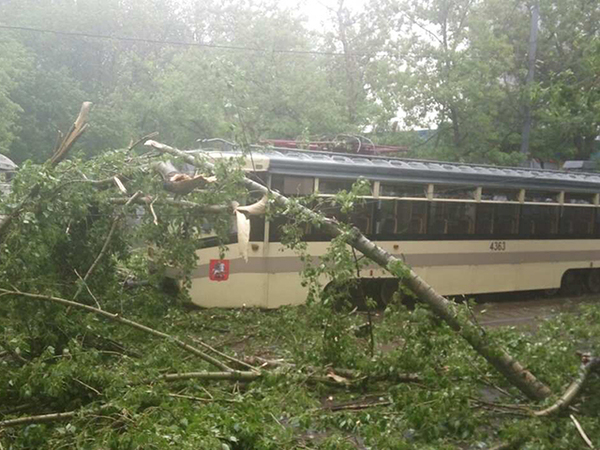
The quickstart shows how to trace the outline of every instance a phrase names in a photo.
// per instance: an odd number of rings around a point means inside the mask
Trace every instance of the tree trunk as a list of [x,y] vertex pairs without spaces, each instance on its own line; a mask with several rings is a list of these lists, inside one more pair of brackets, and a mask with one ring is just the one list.
[[521,153],[529,157],[529,147],[532,122],[531,107],[530,90],[534,80],[537,49],[537,40],[539,21],[539,4],[536,0],[533,6],[532,11],[530,34],[528,57],[528,72],[526,80],[527,99],[523,107],[524,117],[524,121],[522,134]]
[[[348,244],[394,275],[398,277],[425,303],[429,305],[433,312],[464,338],[473,348],[501,373],[506,377],[508,381],[531,399],[540,400],[548,397],[551,393],[550,389],[542,383],[504,350],[482,334],[480,329],[468,320],[458,314],[454,305],[444,297],[436,293],[434,289],[401,261],[382,249],[362,235],[358,229],[354,228]],[[204,166],[193,156],[176,149],[154,141],[149,141],[145,144],[158,150],[184,159],[187,163],[200,167],[205,167],[207,163],[203,162]],[[305,213],[317,223],[322,223],[325,230],[333,236],[338,236],[343,233],[337,223],[318,214],[306,208]],[[286,205],[289,201],[286,197],[246,177],[244,182],[248,189],[270,195],[281,205]]]

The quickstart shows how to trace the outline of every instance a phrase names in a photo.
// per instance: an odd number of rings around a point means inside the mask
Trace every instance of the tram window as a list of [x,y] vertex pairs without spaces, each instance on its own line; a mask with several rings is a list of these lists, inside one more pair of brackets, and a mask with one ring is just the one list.
[[519,205],[509,204],[495,204],[493,234],[496,235],[508,235],[517,234],[519,227],[518,228],[519,220]]
[[427,194],[427,185],[418,185],[396,184],[381,183],[379,195],[383,197],[398,197],[421,198],[426,198]]
[[[253,172],[253,176],[259,179],[262,183],[262,184],[267,185],[268,175],[268,173],[266,172],[256,171],[258,172]],[[257,166],[257,170],[259,169]]]
[[371,202],[366,202],[361,205],[357,205],[353,211],[349,215],[347,221],[357,227],[363,234],[368,235],[372,234],[374,229],[373,221],[374,217],[375,203]]
[[428,202],[420,201],[396,201],[396,234],[422,234],[426,233],[428,216],[427,212],[428,206]]
[[494,217],[495,209],[497,205],[491,204],[482,203],[477,205],[476,221],[475,230],[475,234],[485,235],[489,235],[493,234],[494,230]]
[[555,206],[527,205],[523,205],[519,225],[519,234],[526,236],[546,236],[555,235],[558,231],[559,215],[560,209]]
[[434,185],[434,198],[459,199],[467,200],[471,200],[475,199],[476,188],[471,186],[449,185]]
[[[269,242],[280,242],[282,237],[282,227],[291,222],[285,217],[278,216],[270,220],[269,227]],[[310,226],[310,224],[302,224],[299,225],[303,238],[308,241],[314,241],[329,240],[330,238],[322,232],[319,233],[316,228]],[[256,240],[252,238],[252,227],[251,230],[251,240]],[[257,238],[259,242],[262,238]],[[263,232],[263,237],[264,239],[264,230]]]
[[375,230],[376,234],[387,236],[402,234],[425,234],[427,229],[427,224],[428,202],[422,201],[384,200],[379,202],[377,217],[378,221]]
[[263,216],[250,216],[250,241],[263,241],[265,234],[264,235],[265,227],[265,220]]
[[341,180],[323,179],[319,179],[319,192],[323,194],[335,194],[343,190],[347,191],[349,192],[352,188],[354,181],[350,180]]
[[271,187],[275,190],[280,192],[285,195],[309,195],[313,193],[314,179],[311,177],[283,176],[279,175],[273,175],[271,183]]
[[525,201],[528,202],[556,203],[558,203],[558,197],[559,193],[555,192],[541,191],[536,191],[526,190],[525,195]]
[[397,225],[396,208],[397,202],[393,200],[383,200],[378,202],[378,219],[375,232],[382,235],[391,235],[396,234],[397,230]]
[[272,189],[281,193],[283,192],[284,180],[284,176],[282,175],[272,175],[271,178],[271,187]]
[[589,194],[569,193],[565,193],[564,202],[566,204],[594,204],[594,194]]
[[594,216],[595,208],[588,207],[566,206],[562,208],[561,225],[560,233],[566,235],[590,235],[593,233],[594,223]]
[[430,234],[441,234],[456,235],[473,234],[475,229],[475,205],[471,203],[439,202],[432,202],[430,205],[430,218],[428,230]]
[[519,190],[508,189],[484,188],[482,190],[482,195],[481,199],[491,201],[519,201]]

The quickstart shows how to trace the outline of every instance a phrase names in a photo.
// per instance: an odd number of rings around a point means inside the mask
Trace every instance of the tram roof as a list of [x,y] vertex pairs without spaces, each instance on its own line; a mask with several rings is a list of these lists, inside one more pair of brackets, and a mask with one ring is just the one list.
[[[600,192],[600,174],[514,167],[508,167],[388,157],[279,148],[273,147],[254,147],[252,153],[268,159],[268,172],[277,174],[312,177],[322,177],[344,179],[363,177],[377,181],[403,183],[429,183],[486,186],[501,188],[518,188],[560,191],[564,190],[595,193]],[[218,151],[224,155],[240,154],[236,151],[229,152]]]

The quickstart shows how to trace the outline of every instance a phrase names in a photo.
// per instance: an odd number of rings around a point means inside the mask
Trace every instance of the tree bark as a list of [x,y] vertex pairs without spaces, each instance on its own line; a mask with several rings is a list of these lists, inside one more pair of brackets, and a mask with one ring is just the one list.
[[153,165],[154,170],[160,174],[163,179],[164,188],[169,191],[177,195],[186,195],[190,193],[195,189],[204,185],[207,183],[207,179],[201,175],[193,177],[183,173],[176,169],[171,162],[166,162],[162,161]]
[[79,115],[69,131],[48,162],[53,166],[54,166],[64,159],[74,144],[86,130],[88,126],[87,119],[92,106],[92,102],[83,102]]
[[551,406],[542,410],[533,412],[534,416],[542,417],[560,413],[571,405],[580,393],[589,375],[595,368],[600,367],[600,357],[591,360],[585,364],[582,364],[579,371],[579,375],[576,380],[572,382],[561,397]]
[[[551,390],[540,381],[502,348],[483,335],[478,327],[465,318],[458,315],[454,305],[444,297],[436,293],[435,290],[402,262],[366,238],[355,227],[348,244],[362,253],[405,283],[424,303],[428,304],[434,313],[443,320],[462,337],[512,384],[528,397],[535,400],[541,400],[551,395]],[[201,167],[200,162],[195,157],[179,150],[154,141],[147,141],[145,145],[150,146],[158,150],[181,158],[191,165]],[[340,236],[343,232],[334,220],[325,218],[319,214],[306,208],[304,212],[318,223],[322,223],[323,228],[333,236]],[[244,181],[247,188],[272,196],[276,202],[285,206],[289,200],[284,196],[246,177]],[[209,166],[205,161],[201,168]]]

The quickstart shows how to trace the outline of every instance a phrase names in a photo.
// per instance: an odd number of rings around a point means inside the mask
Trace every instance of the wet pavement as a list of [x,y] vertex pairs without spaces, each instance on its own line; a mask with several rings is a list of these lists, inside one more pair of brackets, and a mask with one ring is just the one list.
[[581,305],[600,302],[600,295],[591,295],[576,297],[557,297],[545,298],[528,293],[512,293],[514,294],[490,295],[477,299],[477,304],[474,309],[475,316],[479,324],[486,327],[509,326],[525,327],[526,328],[535,327],[538,322],[562,313],[577,313]]

